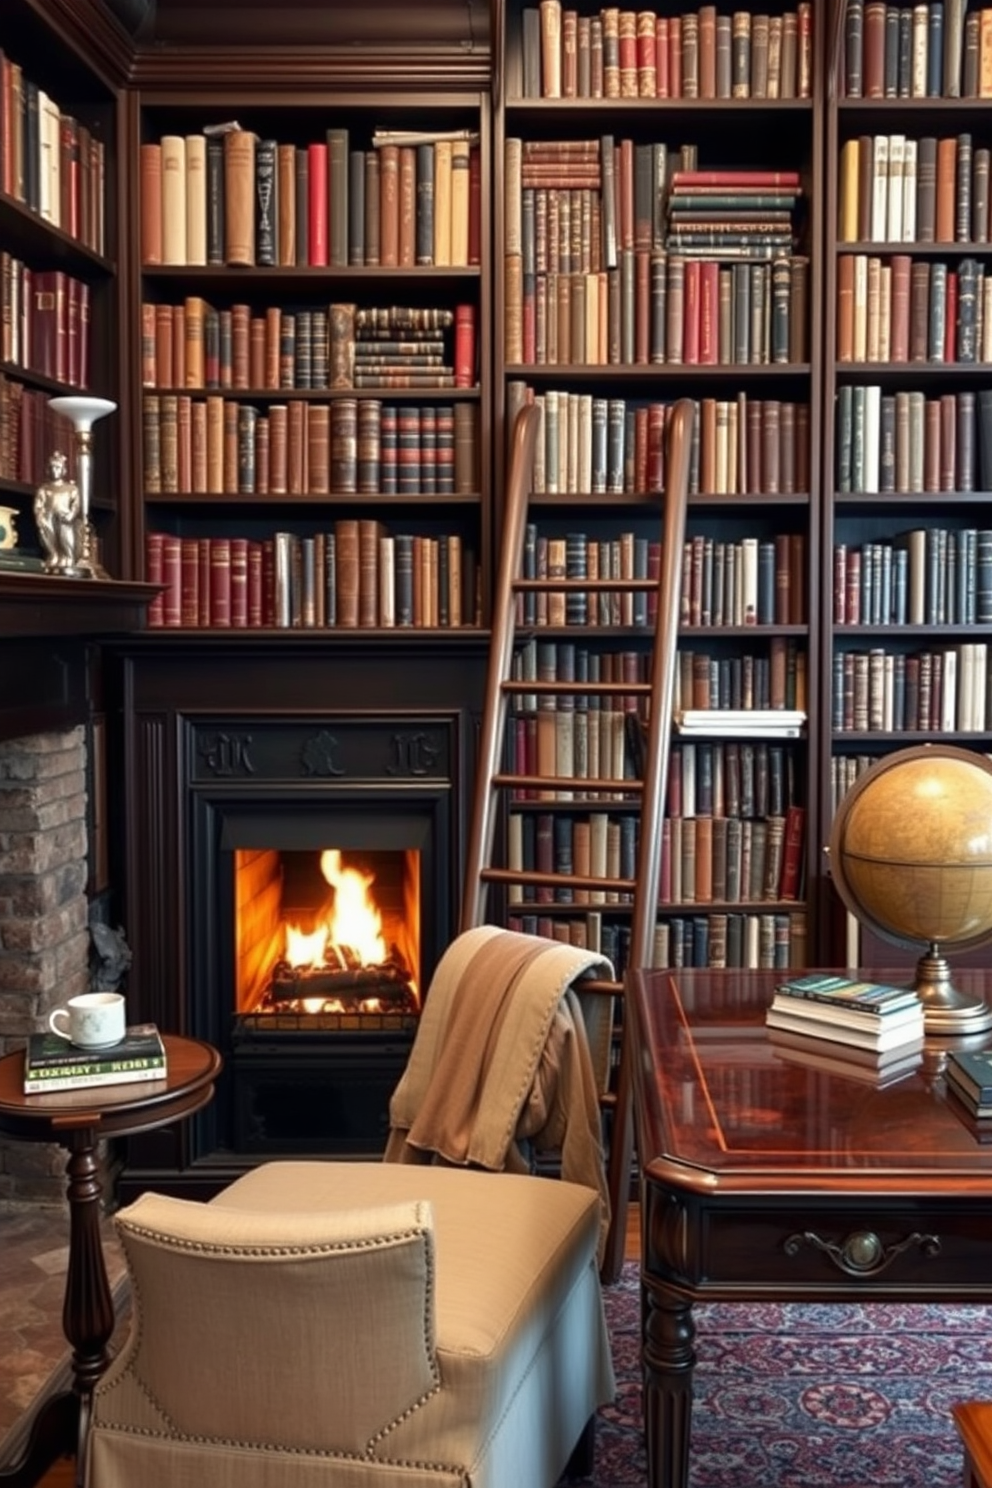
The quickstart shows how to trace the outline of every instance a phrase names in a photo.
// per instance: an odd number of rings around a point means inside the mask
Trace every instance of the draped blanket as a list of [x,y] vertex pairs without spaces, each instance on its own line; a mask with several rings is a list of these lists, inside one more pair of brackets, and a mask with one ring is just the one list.
[[[536,1151],[560,1151],[562,1177],[597,1190],[601,1201],[601,1236],[604,1240],[609,1218],[598,1096],[608,1074],[609,998],[580,993],[582,978],[613,979],[612,965],[596,953],[489,925],[460,934],[443,956],[433,977],[408,1065],[392,1097],[386,1161],[426,1162],[434,1160],[501,1171],[527,1171],[530,1165],[520,1144],[529,1141]],[[598,1055],[595,1069],[590,1043]]]

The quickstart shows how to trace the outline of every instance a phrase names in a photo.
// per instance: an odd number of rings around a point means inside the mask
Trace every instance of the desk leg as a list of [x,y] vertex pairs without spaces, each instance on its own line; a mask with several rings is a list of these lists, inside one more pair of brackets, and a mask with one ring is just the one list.
[[691,1302],[669,1291],[649,1277],[645,1277],[642,1292],[643,1320],[642,1326],[644,1389],[644,1412],[648,1465],[648,1488],[688,1488],[688,1476],[695,1355],[694,1346],[695,1331]]
[[102,1187],[93,1131],[85,1129],[66,1135],[70,1151],[67,1168],[70,1227],[69,1259],[62,1327],[73,1349],[72,1360],[74,1388],[79,1401],[78,1428],[76,1446],[76,1483],[81,1486],[93,1388],[109,1363],[107,1346],[112,1335],[115,1320],[100,1231]]

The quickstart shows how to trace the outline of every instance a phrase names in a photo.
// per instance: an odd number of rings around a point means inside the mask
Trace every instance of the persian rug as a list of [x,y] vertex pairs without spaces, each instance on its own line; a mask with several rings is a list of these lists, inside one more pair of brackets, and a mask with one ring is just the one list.
[[[968,1398],[992,1398],[992,1308],[978,1305],[882,1304],[711,1304],[695,1308],[697,1353],[689,1488],[956,1488],[962,1483],[963,1449],[949,1413],[952,1403]],[[644,1488],[647,1473],[641,1423],[639,1291],[637,1263],[627,1262],[619,1283],[604,1293],[618,1382],[617,1401],[599,1414],[593,1488]]]

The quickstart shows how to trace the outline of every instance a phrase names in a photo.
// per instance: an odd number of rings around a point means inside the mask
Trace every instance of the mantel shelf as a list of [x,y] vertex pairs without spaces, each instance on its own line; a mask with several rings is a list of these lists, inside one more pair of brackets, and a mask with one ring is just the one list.
[[161,590],[156,584],[64,577],[34,573],[0,572],[0,634],[6,636],[35,637],[46,636],[77,637],[119,634],[137,631],[144,627],[147,606]]

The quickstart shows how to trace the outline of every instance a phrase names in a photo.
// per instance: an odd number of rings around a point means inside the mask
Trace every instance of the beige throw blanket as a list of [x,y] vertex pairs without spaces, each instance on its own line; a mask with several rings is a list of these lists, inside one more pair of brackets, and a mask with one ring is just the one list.
[[[601,1197],[601,1242],[605,1237],[610,1215],[600,1129],[599,1092],[608,1077],[610,999],[575,991],[583,975],[612,980],[611,964],[596,953],[485,925],[459,935],[441,959],[429,988],[410,1060],[390,1102],[391,1131],[385,1155],[386,1161],[424,1162],[434,1160],[495,1170],[528,1171],[517,1142],[528,1138],[538,1151],[560,1151],[563,1178],[594,1188]],[[599,1076],[594,1070],[590,1042],[599,1054]]]

